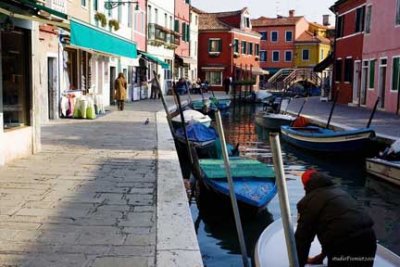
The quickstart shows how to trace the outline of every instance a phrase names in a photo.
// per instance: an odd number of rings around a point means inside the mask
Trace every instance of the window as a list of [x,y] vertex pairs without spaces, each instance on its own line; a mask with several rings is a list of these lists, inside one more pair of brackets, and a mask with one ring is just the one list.
[[167,29],[168,27],[168,18],[167,13],[164,13],[164,25]]
[[186,41],[189,42],[190,40],[190,25],[188,24],[186,24]]
[[220,71],[209,71],[207,72],[206,73],[206,77],[205,77],[207,81],[208,81],[210,85],[218,86],[222,86],[222,72]]
[[258,56],[259,54],[259,44],[255,44],[255,55]]
[[220,39],[209,39],[209,43],[208,52],[211,53],[220,53],[222,49],[222,40]]
[[187,4],[190,4],[191,1],[189,0],[185,0],[186,5]]
[[342,80],[342,60],[336,60],[335,65],[335,81],[337,82],[341,82]]
[[308,61],[310,60],[309,49],[303,49],[302,52],[302,60],[304,61]]
[[370,33],[371,31],[371,21],[372,11],[372,7],[371,5],[367,7],[366,16],[366,24],[365,29],[366,33]]
[[273,51],[272,57],[272,61],[274,62],[278,62],[280,59],[280,52],[278,51]]
[[[6,129],[10,128],[30,125],[30,115],[31,105],[30,94],[31,90],[29,85],[30,75],[30,67],[32,67],[30,63],[29,44],[31,39],[28,31],[16,28],[12,31],[1,31],[2,65],[2,99],[0,98],[3,104],[2,109],[4,113],[3,122],[3,127]],[[67,62],[68,67],[73,63]],[[72,85],[74,80],[70,79]]]
[[93,3],[93,7],[95,11],[98,11],[98,0],[94,0]]
[[268,37],[267,32],[262,32],[260,33],[261,35],[261,40],[267,40],[267,35]]
[[396,13],[396,25],[400,25],[400,0],[397,0]]
[[158,10],[159,9],[155,8],[154,13],[155,18],[154,21],[155,24],[158,24]]
[[169,29],[173,29],[173,21],[172,16],[169,16]]
[[186,35],[187,37],[186,30],[187,30],[186,25],[187,24],[183,23],[181,25],[182,34],[181,39],[184,41],[186,41]]
[[253,43],[249,43],[248,49],[248,53],[249,55],[253,55]]
[[150,24],[152,21],[152,8],[149,4],[148,6],[148,10],[147,14],[148,18],[147,19]]
[[87,4],[86,0],[81,0],[81,6],[86,7],[86,3]]
[[262,62],[266,62],[267,60],[267,51],[263,50],[261,50],[260,53],[260,61]]
[[239,40],[238,39],[234,39],[234,45],[233,43],[234,49],[234,53],[239,53]]
[[369,63],[370,66],[369,71],[369,88],[374,88],[375,74],[375,67],[376,63],[375,65],[376,60],[371,60]]
[[174,29],[174,31],[179,33],[179,21],[177,20],[175,20]]
[[393,58],[393,64],[392,71],[393,69],[392,80],[392,90],[399,91],[400,91],[400,57],[395,57],[397,58]]
[[271,34],[271,42],[277,42],[278,40],[278,32],[276,31],[272,31]]
[[287,42],[292,42],[293,40],[293,35],[292,31],[286,31],[285,36],[286,43]]
[[242,52],[241,50],[242,54],[246,54],[247,48],[247,43],[244,41],[242,41],[241,44]]
[[355,32],[360,32],[364,31],[365,21],[365,6],[362,7],[357,9],[356,10],[356,19]]
[[344,16],[339,16],[337,21],[337,25],[336,29],[337,31],[336,35],[338,35],[335,37],[339,38],[344,36]]
[[285,51],[285,61],[288,62],[292,61],[292,51]]
[[244,17],[244,25],[246,28],[250,28],[251,26],[250,22],[250,18],[248,17]]
[[130,29],[132,26],[132,22],[133,18],[132,14],[132,10],[133,9],[129,8],[127,10],[128,12],[128,16],[127,16],[128,18],[127,25]]
[[346,58],[345,61],[345,66],[344,81],[346,82],[350,82],[352,81],[353,71],[353,59],[351,58]]

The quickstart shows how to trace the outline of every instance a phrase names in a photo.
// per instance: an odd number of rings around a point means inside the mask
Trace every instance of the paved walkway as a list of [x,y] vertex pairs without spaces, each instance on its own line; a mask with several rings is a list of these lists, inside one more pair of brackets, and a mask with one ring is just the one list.
[[[366,127],[372,111],[373,110],[360,107],[353,107],[341,104],[336,104],[331,121],[331,125],[335,125],[341,128],[355,128]],[[385,139],[394,140],[400,138],[400,116],[380,111],[376,111],[370,127],[376,130],[377,135]],[[329,117],[330,111],[332,106],[332,102],[321,102],[319,97],[310,97],[305,105],[301,114],[321,122],[326,123]],[[287,111],[297,114],[305,98],[298,98],[292,100]]]
[[[155,99],[128,104],[125,112],[114,111],[95,120],[78,120],[62,119],[42,127],[42,152],[32,156],[12,162],[0,169],[0,266],[58,267],[75,266],[111,267],[128,266],[201,266],[201,258],[188,207],[177,157],[165,118],[165,114],[155,112],[162,109],[161,103]],[[149,123],[145,124],[147,118]]]

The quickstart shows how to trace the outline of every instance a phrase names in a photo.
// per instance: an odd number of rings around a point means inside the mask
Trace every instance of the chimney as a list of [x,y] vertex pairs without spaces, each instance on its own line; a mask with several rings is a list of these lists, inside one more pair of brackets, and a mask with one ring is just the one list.
[[323,15],[323,25],[325,26],[329,26],[330,24],[330,20],[329,22],[330,18],[330,15]]
[[289,17],[294,17],[295,13],[295,10],[291,9],[293,10],[289,10]]

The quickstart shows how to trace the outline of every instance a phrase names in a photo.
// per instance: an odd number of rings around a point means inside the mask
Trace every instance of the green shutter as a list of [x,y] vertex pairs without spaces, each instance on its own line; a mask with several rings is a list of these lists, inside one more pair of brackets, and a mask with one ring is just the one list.
[[182,23],[182,28],[181,26],[182,32],[182,40],[185,41],[186,41],[185,37],[186,39],[186,28],[185,23]]
[[186,39],[189,43],[190,39],[190,25],[188,24],[185,26],[187,27],[186,32],[187,36]]
[[370,66],[369,81],[369,88],[374,88],[375,72],[375,60],[371,60],[370,62]]
[[222,40],[220,40],[222,39],[218,40],[219,48],[218,52],[222,52]]
[[212,40],[209,39],[208,42],[208,52],[211,52],[211,48]]
[[179,21],[177,20],[175,20],[175,24],[174,28],[175,32],[178,32],[179,34]]
[[400,90],[400,58],[394,58],[393,61],[393,68],[392,85],[392,89],[395,90]]

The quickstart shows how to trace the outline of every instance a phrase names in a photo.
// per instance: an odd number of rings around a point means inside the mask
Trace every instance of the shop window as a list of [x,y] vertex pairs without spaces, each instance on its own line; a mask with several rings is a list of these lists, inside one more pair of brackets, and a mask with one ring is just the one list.
[[208,71],[210,72],[206,72],[206,79],[209,83],[211,85],[218,86],[222,86],[222,72],[220,71]]
[[11,32],[1,31],[2,61],[2,71],[3,105],[4,127],[5,129],[30,125],[30,115],[29,113],[31,108],[30,103],[31,94],[30,85],[30,57],[29,59],[30,50],[29,39],[30,41],[29,31],[16,29]]

